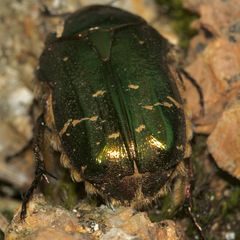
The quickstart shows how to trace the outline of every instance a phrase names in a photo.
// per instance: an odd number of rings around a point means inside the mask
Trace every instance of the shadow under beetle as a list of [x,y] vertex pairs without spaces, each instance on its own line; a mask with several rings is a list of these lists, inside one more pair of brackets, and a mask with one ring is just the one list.
[[99,194],[108,203],[114,206],[119,204],[128,205],[140,209],[151,204],[167,194],[171,194],[171,200],[175,206],[182,204],[185,198],[184,190],[188,183],[188,171],[184,159],[188,157],[190,153],[189,138],[183,104],[179,91],[174,67],[169,63],[170,53],[170,44],[154,29],[150,26],[140,17],[113,7],[96,5],[85,8],[70,15],[65,22],[62,36],[51,35],[46,42],[45,48],[40,58],[39,68],[37,74],[41,93],[38,97],[43,106],[43,112],[35,124],[33,149],[37,165],[35,179],[24,197],[21,214],[23,220],[26,215],[26,206],[31,195],[43,176],[49,173],[45,170],[42,152],[44,148],[43,139],[47,139],[54,150],[59,151],[61,155],[60,160],[64,167],[69,168],[72,178],[76,181],[84,181],[86,190],[90,194]]

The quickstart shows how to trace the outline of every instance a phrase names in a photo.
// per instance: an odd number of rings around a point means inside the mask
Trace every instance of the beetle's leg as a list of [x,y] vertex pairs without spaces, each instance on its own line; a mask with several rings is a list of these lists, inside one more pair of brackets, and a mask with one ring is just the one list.
[[188,165],[189,177],[189,184],[186,186],[185,191],[185,201],[184,206],[187,212],[187,213],[190,217],[198,233],[200,238],[200,240],[205,240],[205,239],[202,228],[198,222],[192,210],[193,201],[192,199],[192,195],[193,177],[193,170],[192,166],[191,161],[188,161]]
[[180,79],[183,84],[183,81],[181,73],[182,74],[183,74],[187,80],[191,82],[191,83],[196,89],[199,95],[199,103],[201,107],[201,114],[204,115],[204,107],[205,109],[204,103],[204,99],[202,90],[200,86],[192,76],[186,71],[182,68],[179,68],[177,72]]
[[38,186],[42,178],[43,177],[47,178],[46,174],[47,175],[52,176],[50,177],[57,178],[51,174],[46,171],[41,151],[41,147],[43,142],[45,126],[45,123],[43,117],[43,113],[38,119],[34,128],[33,145],[33,150],[34,156],[36,163],[35,177],[30,187],[25,194],[24,193],[22,207],[20,215],[21,220],[24,220],[26,216],[27,203],[28,203],[34,191]]
[[196,228],[201,240],[205,240],[205,239],[202,228],[198,222],[192,210],[192,203],[191,188],[192,187],[188,186],[185,191],[186,191],[186,195],[188,195],[186,199],[185,205],[186,205],[187,212],[191,219],[195,227]]
[[114,212],[117,210],[115,209],[113,203],[112,205],[111,199],[106,198],[105,201],[106,206]]

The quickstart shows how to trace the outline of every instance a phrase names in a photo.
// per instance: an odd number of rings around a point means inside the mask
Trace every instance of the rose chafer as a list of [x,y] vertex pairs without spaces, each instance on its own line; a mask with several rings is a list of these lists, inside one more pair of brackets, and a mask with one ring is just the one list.
[[170,47],[166,39],[150,26],[140,17],[119,9],[108,6],[91,6],[71,14],[65,22],[64,29],[62,36],[51,35],[41,56],[38,72],[38,77],[43,93],[40,97],[43,104],[43,113],[38,120],[35,128],[34,151],[38,163],[35,180],[25,196],[22,211],[22,218],[26,213],[26,203],[40,179],[46,172],[41,152],[45,148],[42,139],[47,136],[49,142],[55,150],[61,153],[60,161],[65,167],[69,168],[72,176],[77,181],[84,181],[86,190],[89,194],[96,193],[102,196],[108,203],[129,205],[139,208],[149,204],[170,192],[177,205],[181,201],[174,196],[179,195],[183,188],[187,181],[187,172],[183,159],[187,156],[188,143],[183,105],[177,86],[176,79],[173,66],[169,63]]

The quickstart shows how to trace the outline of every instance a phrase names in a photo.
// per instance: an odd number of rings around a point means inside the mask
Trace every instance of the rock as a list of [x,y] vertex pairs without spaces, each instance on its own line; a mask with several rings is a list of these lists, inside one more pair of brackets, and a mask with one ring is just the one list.
[[190,10],[198,13],[201,17],[192,24],[200,33],[191,40],[188,58],[188,61],[192,63],[186,67],[186,71],[193,77],[202,90],[204,101],[204,106],[205,114],[201,115],[201,107],[199,103],[199,95],[195,88],[185,77],[186,97],[187,106],[190,110],[195,132],[206,134],[210,134],[207,143],[209,151],[212,155],[219,167],[226,171],[233,176],[239,178],[240,176],[240,146],[239,119],[239,102],[240,86],[240,24],[239,20],[240,16],[240,6],[238,0],[225,1],[219,0],[184,0],[184,6]]
[[10,162],[6,162],[6,157],[13,154],[22,148],[32,137],[32,122],[29,113],[29,109],[33,99],[32,86],[32,80],[34,77],[34,67],[36,66],[37,58],[41,49],[41,43],[38,30],[39,25],[35,18],[38,14],[38,9],[33,1],[28,1],[23,4],[17,3],[17,1],[10,1],[2,0],[1,3],[0,13],[2,20],[0,24],[0,31],[3,33],[0,40],[1,47],[0,54],[0,114],[1,118],[0,133],[0,180],[11,184],[19,190],[24,190],[31,180],[33,165],[32,157],[30,152],[21,158],[17,158]]
[[192,76],[201,87],[204,98],[204,106],[205,114],[201,116],[201,107],[199,103],[199,95],[195,88],[189,81],[185,79],[185,85],[187,93],[186,95],[187,105],[191,112],[195,127],[195,132],[197,132],[209,134],[214,128],[226,105],[229,102],[236,98],[240,90],[240,60],[238,56],[240,55],[240,43],[231,43],[225,38],[219,38],[209,43],[204,51],[200,54],[198,56],[194,62],[186,68],[187,72]]
[[131,208],[127,207],[120,207],[115,209],[114,211],[105,206],[95,207],[83,202],[79,204],[78,208],[71,212],[61,207],[53,206],[47,203],[42,195],[35,195],[29,204],[27,217],[24,222],[19,220],[19,210],[10,225],[7,229],[5,235],[5,240],[38,240],[49,239],[80,240],[84,239],[88,240],[97,239],[105,240],[130,239],[146,240],[150,239],[163,240],[184,240],[184,234],[177,225],[176,223],[170,220],[163,221],[159,223],[152,223],[145,212],[137,212]]
[[239,27],[240,9],[239,0],[210,0],[212,1],[206,0],[184,0],[183,2],[185,7],[191,11],[196,12],[201,16],[194,24],[195,27],[207,29],[210,33],[217,37],[223,36],[227,36],[231,33],[239,33],[240,31]]
[[173,221],[169,220],[165,220],[160,223],[160,227],[157,232],[157,238],[155,239],[162,240],[186,240],[186,236],[185,235],[178,225]]
[[188,58],[189,65],[186,67],[186,71],[194,78],[197,84],[201,87],[204,97],[205,115],[201,115],[201,107],[199,103],[199,95],[194,86],[185,78],[184,82],[186,89],[186,96],[187,108],[190,110],[195,132],[209,134],[212,132],[228,102],[232,102],[237,96],[240,89],[240,61],[239,57],[240,53],[240,24],[238,20],[240,16],[240,6],[238,0],[225,1],[219,0],[208,1],[206,0],[185,0],[183,5],[190,10],[198,13],[201,17],[192,25],[199,30],[199,34],[191,40]]
[[80,237],[84,234],[84,231],[78,223],[78,218],[74,217],[73,213],[69,212],[63,208],[55,207],[48,205],[42,195],[35,195],[31,202],[30,200],[28,210],[28,214],[25,221],[21,221],[19,217],[19,211],[15,216],[7,230],[5,234],[5,239],[8,240],[35,239],[39,240],[48,239],[57,239],[59,240],[64,239],[68,240],[85,239]]
[[208,139],[207,144],[210,152],[214,158],[218,166],[236,178],[240,179],[240,128],[239,130],[240,122],[240,101],[238,99],[228,107],[223,113],[215,128]]

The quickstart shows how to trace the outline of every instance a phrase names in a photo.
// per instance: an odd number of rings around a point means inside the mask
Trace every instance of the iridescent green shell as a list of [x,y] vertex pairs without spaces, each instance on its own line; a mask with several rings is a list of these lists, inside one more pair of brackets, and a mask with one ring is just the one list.
[[50,39],[40,59],[39,78],[50,86],[53,99],[52,103],[56,129],[59,134],[64,151],[68,157],[73,168],[78,170],[84,180],[92,184],[102,195],[124,202],[133,200],[139,191],[147,198],[156,195],[167,181],[179,162],[183,160],[186,142],[186,133],[185,119],[180,96],[175,81],[170,72],[167,56],[169,49],[169,44],[161,35],[141,18],[125,11],[108,6],[92,6],[72,14],[66,21],[62,37]]

